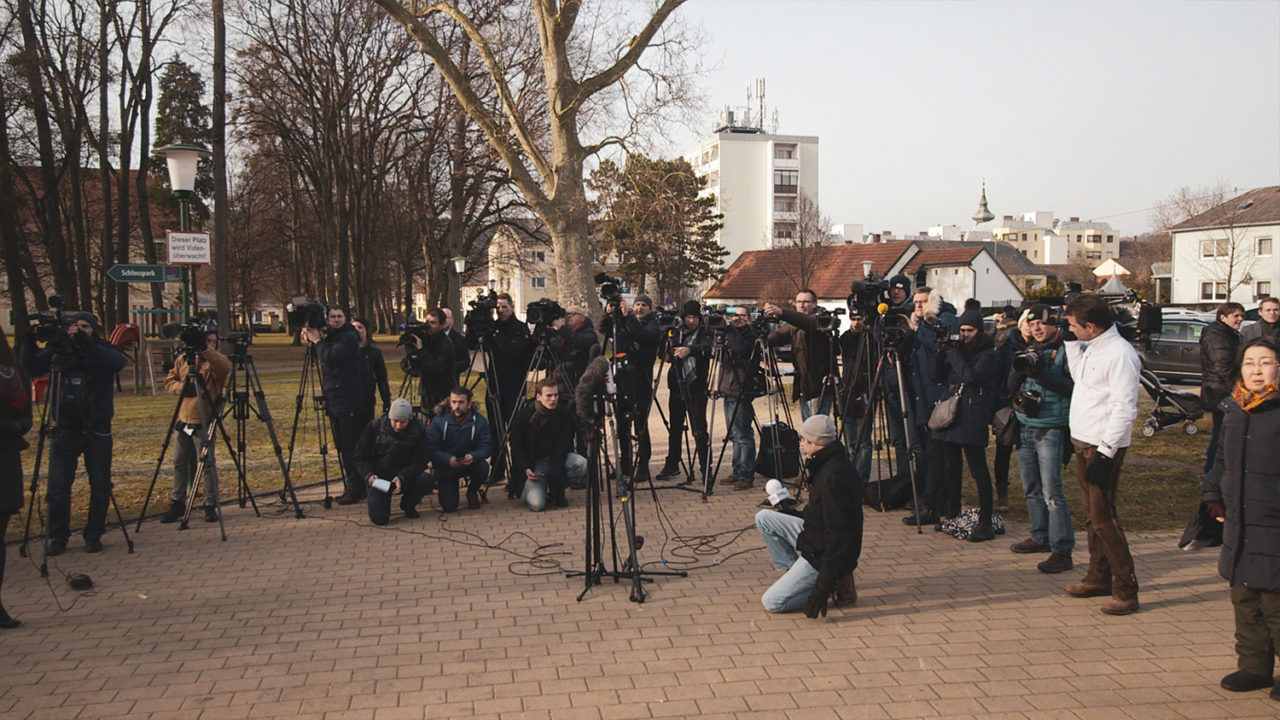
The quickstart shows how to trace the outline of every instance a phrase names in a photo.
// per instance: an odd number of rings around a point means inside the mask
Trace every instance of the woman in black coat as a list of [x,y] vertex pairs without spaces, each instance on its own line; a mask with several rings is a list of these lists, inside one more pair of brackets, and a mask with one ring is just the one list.
[[[0,589],[4,581],[6,548],[4,542],[10,518],[18,513],[22,505],[22,470],[20,456],[23,449],[27,446],[23,436],[30,430],[32,423],[29,387],[18,367],[7,337],[0,328]],[[10,629],[18,626],[19,622],[8,615],[0,600],[0,629]]]
[[381,397],[383,414],[387,414],[391,400],[388,375],[383,354],[373,341],[368,329],[368,324],[365,320],[357,318],[352,323],[360,337],[361,354],[369,368],[370,376],[373,380],[373,384],[370,390],[367,411],[367,417],[371,420],[376,414],[376,401],[375,392]]
[[979,525],[969,537],[970,542],[978,542],[993,539],[992,516],[993,509],[992,484],[986,461],[985,449],[988,439],[988,428],[995,409],[999,379],[999,362],[993,340],[984,333],[981,315],[975,310],[967,310],[959,319],[960,343],[938,355],[938,377],[945,377],[948,385],[948,397],[958,392],[961,398],[955,420],[951,425],[936,434],[944,443],[943,507],[939,509],[946,516],[955,517],[960,511],[962,463],[966,460],[977,485],[980,503]]
[[1228,397],[1217,406],[1223,417],[1214,466],[1203,482],[1202,498],[1212,519],[1224,524],[1218,573],[1229,582],[1235,617],[1238,671],[1225,676],[1220,683],[1226,690],[1242,692],[1272,687],[1271,696],[1280,700],[1280,684],[1272,685],[1275,654],[1280,645],[1280,457],[1275,441],[1280,435],[1280,393],[1276,392],[1280,370],[1276,345],[1268,339],[1259,338],[1246,343],[1239,362],[1240,379]]

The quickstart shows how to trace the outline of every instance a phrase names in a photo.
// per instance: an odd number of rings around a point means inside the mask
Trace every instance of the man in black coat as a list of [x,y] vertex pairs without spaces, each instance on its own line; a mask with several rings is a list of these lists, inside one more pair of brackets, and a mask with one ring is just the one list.
[[368,365],[362,352],[359,334],[349,321],[347,313],[343,308],[329,308],[325,333],[313,328],[305,328],[302,334],[303,340],[316,346],[325,400],[326,413],[329,417],[335,446],[339,454],[343,474],[344,492],[336,501],[341,505],[353,504],[365,498],[365,487],[355,466],[353,454],[366,420],[364,415],[373,382]]
[[558,326],[552,345],[560,359],[559,370],[563,390],[571,394],[593,357],[599,353],[599,341],[589,318],[584,314],[577,312],[569,312],[560,324],[559,320],[553,327]]
[[[634,307],[629,309],[624,301],[609,305],[607,314],[601,321],[601,333],[607,343],[616,340],[613,353],[622,353],[627,361],[620,366],[616,381],[627,410],[620,419],[619,432],[626,437],[634,435],[636,439],[636,454],[634,468],[631,462],[630,443],[624,444],[624,472],[640,482],[649,479],[649,463],[651,456],[651,444],[648,428],[649,410],[652,404],[653,369],[662,339],[662,332],[652,311],[652,301],[648,296],[640,295],[635,300]],[[614,330],[615,322],[617,326],[616,339]]]
[[[368,509],[370,520],[377,525],[385,525],[389,522],[391,495],[397,491],[401,493],[400,508],[409,519],[419,517],[416,507],[426,493],[428,484],[424,473],[428,460],[427,434],[425,426],[415,415],[411,403],[402,397],[392,402],[387,415],[374,419],[366,426],[356,447],[354,457],[361,479],[368,487]],[[379,480],[386,481],[387,486],[383,489]]]
[[774,510],[762,510],[756,514],[756,521],[776,569],[786,571],[763,595],[762,602],[767,612],[774,613],[804,610],[809,618],[825,616],[830,596],[836,593],[838,606],[856,604],[856,590],[852,575],[860,557],[863,529],[863,479],[855,471],[839,438],[833,419],[826,415],[812,415],[799,428],[801,453],[807,458],[810,483],[810,499],[801,518]]
[[769,334],[768,344],[772,346],[791,344],[795,370],[793,386],[793,399],[799,403],[802,419],[814,414],[829,414],[834,398],[828,393],[824,393],[826,379],[832,371],[834,362],[831,333],[819,331],[816,316],[818,309],[816,292],[809,289],[801,289],[794,297],[795,310],[788,310],[772,303],[765,303],[764,311],[769,317],[782,320],[786,324]]
[[426,333],[414,335],[412,345],[407,347],[408,354],[404,361],[406,371],[415,373],[419,378],[421,411],[425,414],[431,413],[439,404],[447,399],[451,390],[456,386],[455,357],[455,348],[446,331],[446,319],[443,311],[437,308],[428,312],[425,319]]
[[445,331],[453,347],[454,367],[453,385],[461,384],[460,378],[470,369],[471,360],[469,344],[464,336],[456,327],[452,310],[448,308],[441,308],[445,321]]
[[510,436],[512,471],[512,485],[521,489],[515,496],[523,499],[532,511],[542,511],[549,502],[556,507],[567,507],[566,484],[570,475],[579,480],[586,475],[587,459],[570,451],[577,429],[575,419],[570,402],[561,402],[559,384],[555,379],[545,378],[536,385],[534,402],[523,405],[512,420]]
[[491,483],[498,483],[508,479],[508,496],[519,497],[519,476],[514,474],[509,478],[505,478],[507,436],[509,432],[507,425],[524,395],[526,378],[532,356],[533,345],[527,324],[516,318],[512,297],[506,293],[496,295],[496,317],[484,337],[469,339],[489,353],[489,371],[494,376],[488,380],[486,403],[495,445],[495,455],[491,470]]
[[1272,297],[1266,297],[1259,300],[1258,311],[1258,321],[1241,331],[1241,343],[1245,344],[1256,338],[1265,338],[1276,342],[1280,329],[1280,298]]
[[687,423],[691,427],[694,438],[699,472],[704,472],[709,454],[709,441],[706,412],[711,351],[711,333],[702,327],[701,306],[691,299],[681,307],[682,327],[671,339],[667,384],[669,392],[669,452],[658,480],[679,475],[684,431]]
[[50,343],[44,349],[36,350],[34,332],[25,337],[28,376],[35,378],[48,373],[55,366],[61,370],[61,388],[50,388],[59,412],[50,447],[47,501],[49,514],[47,554],[53,556],[65,553],[69,530],[71,492],[79,456],[83,455],[90,484],[89,516],[84,530],[85,552],[101,552],[108,504],[111,494],[112,420],[114,413],[114,377],[125,366],[125,356],[108,343],[96,337],[97,320],[88,312],[68,312],[63,317],[69,339]]
[[1200,338],[1200,353],[1202,373],[1201,390],[1201,403],[1203,408],[1212,411],[1212,432],[1203,472],[1207,474],[1213,466],[1222,417],[1218,404],[1231,393],[1236,377],[1236,356],[1240,343],[1239,329],[1243,322],[1244,308],[1240,303],[1226,302],[1218,306],[1215,321],[1205,327]]

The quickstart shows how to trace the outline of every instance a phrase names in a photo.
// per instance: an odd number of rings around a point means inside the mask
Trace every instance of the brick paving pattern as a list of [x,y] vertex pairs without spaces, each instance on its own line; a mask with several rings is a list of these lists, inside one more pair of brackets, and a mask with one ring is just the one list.
[[[1112,619],[1097,612],[1101,601],[1067,599],[1058,588],[1079,572],[1049,577],[1034,570],[1039,557],[1014,556],[1006,549],[1022,529],[991,543],[972,546],[928,531],[919,537],[893,514],[868,513],[857,608],[836,610],[824,621],[764,614],[758,597],[776,575],[753,528],[720,552],[760,548],[680,578],[659,578],[644,605],[628,602],[628,585],[609,582],[576,601],[583,582],[533,567],[502,551],[448,542],[465,530],[493,544],[519,530],[505,545],[526,554],[536,545],[560,543],[566,568],[582,564],[582,492],[571,493],[572,509],[534,514],[508,501],[498,488],[490,505],[443,519],[430,511],[414,522],[397,517],[388,530],[368,526],[363,507],[306,508],[310,518],[254,518],[250,511],[227,508],[229,542],[217,542],[216,527],[199,522],[186,532],[149,522],[136,537],[138,552],[129,557],[117,530],[107,535],[107,553],[83,555],[78,537],[53,570],[88,572],[99,590],[60,615],[32,566],[12,552],[5,602],[26,627],[0,636],[8,671],[0,674],[0,718],[311,718],[365,720],[441,718],[912,718],[1229,718],[1280,716],[1280,705],[1261,692],[1239,696],[1219,689],[1219,677],[1234,668],[1231,611],[1224,583],[1214,575],[1215,552],[1183,553],[1170,535],[1134,537],[1144,610],[1136,616]],[[761,494],[723,490],[705,505],[696,494],[661,489],[658,496],[677,531],[692,535],[749,526]],[[659,560],[664,535],[647,493],[638,503],[644,562]],[[59,579],[53,583],[65,603],[73,595]]]

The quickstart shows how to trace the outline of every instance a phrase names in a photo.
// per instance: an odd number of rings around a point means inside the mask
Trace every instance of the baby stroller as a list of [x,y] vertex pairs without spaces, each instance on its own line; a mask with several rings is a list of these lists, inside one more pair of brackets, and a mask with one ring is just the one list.
[[1155,403],[1150,415],[1143,424],[1142,433],[1144,437],[1153,437],[1157,431],[1182,423],[1184,432],[1188,435],[1195,435],[1198,431],[1197,420],[1204,414],[1199,397],[1191,393],[1169,390],[1152,371],[1142,368],[1140,376],[1140,383]]

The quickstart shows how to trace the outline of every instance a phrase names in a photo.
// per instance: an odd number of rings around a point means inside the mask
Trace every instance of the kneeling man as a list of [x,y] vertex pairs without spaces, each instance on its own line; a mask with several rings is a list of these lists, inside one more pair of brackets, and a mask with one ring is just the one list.
[[387,415],[374,419],[364,429],[356,446],[354,463],[369,490],[366,495],[370,520],[377,525],[386,525],[389,520],[391,495],[397,491],[401,494],[400,507],[407,518],[419,518],[416,508],[426,492],[427,483],[424,474],[428,459],[426,427],[415,417],[411,403],[402,397],[392,402]]
[[547,377],[536,385],[534,402],[524,405],[514,416],[510,431],[513,495],[524,499],[532,511],[542,511],[549,502],[556,507],[567,507],[566,484],[570,477],[582,482],[587,470],[587,459],[569,451],[575,436],[576,424],[574,416],[568,404],[560,405],[560,387],[556,380]]

